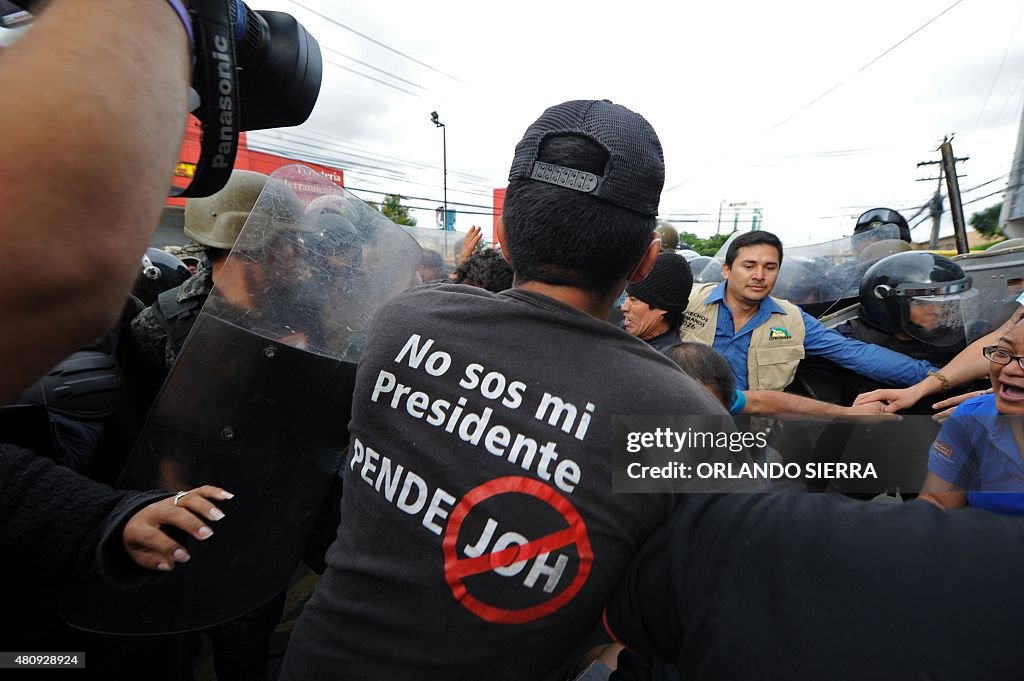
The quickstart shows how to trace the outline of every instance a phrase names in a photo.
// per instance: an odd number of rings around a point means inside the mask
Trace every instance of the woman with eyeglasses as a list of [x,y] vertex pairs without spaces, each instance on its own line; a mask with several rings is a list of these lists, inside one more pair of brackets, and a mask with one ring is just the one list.
[[1022,425],[1024,414],[1024,322],[1019,321],[1000,337],[996,345],[984,347],[981,354],[988,360],[992,391],[972,398],[962,403],[944,424],[929,452],[929,470],[920,497],[945,508],[972,506],[1008,514],[1024,514],[1024,429]]

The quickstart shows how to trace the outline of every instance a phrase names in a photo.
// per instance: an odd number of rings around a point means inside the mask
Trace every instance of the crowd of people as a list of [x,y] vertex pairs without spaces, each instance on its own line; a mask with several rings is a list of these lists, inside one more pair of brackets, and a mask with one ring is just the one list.
[[[0,54],[0,87],[9,94],[0,233],[0,312],[9,331],[0,342],[0,544],[8,625],[0,648],[21,653],[84,651],[84,665],[96,678],[191,678],[198,628],[211,636],[221,680],[266,678],[269,637],[283,610],[287,573],[300,554],[323,575],[290,636],[280,679],[389,679],[956,678],[1015,674],[1022,661],[1015,638],[1017,560],[1024,557],[1023,492],[1024,310],[969,345],[956,314],[971,288],[970,278],[949,258],[907,250],[906,220],[890,209],[869,210],[854,227],[857,319],[831,328],[790,300],[772,295],[789,264],[780,239],[764,230],[733,238],[714,277],[699,273],[657,219],[666,166],[659,136],[643,115],[606,100],[572,100],[549,107],[527,128],[515,150],[494,247],[482,248],[480,229],[471,230],[450,273],[438,254],[395,244],[378,213],[331,189],[314,198],[276,178],[238,170],[215,195],[187,201],[183,257],[147,251],[184,129],[193,49],[189,11],[175,0],[54,1],[24,40]],[[616,415],[817,416],[888,423],[937,392],[952,411],[926,449],[927,475],[918,500],[883,505],[838,494],[614,494]],[[73,630],[61,621],[61,602],[85,589],[82,580],[98,580],[120,591],[95,610],[123,608],[137,589],[178,589],[162,600],[185,612],[211,612],[210,621],[148,637],[125,638]],[[168,389],[180,367],[206,353],[198,383],[235,388],[249,406],[248,419],[204,434],[192,397]],[[120,469],[141,464],[132,452],[150,412],[165,432],[192,418],[176,443],[198,443],[155,463],[150,492],[112,488]],[[263,458],[234,457],[247,429],[264,437]],[[201,568],[224,577],[211,595],[188,579]],[[220,345],[196,341],[201,326],[231,330]],[[65,153],[52,167],[24,163],[56,145]],[[831,399],[807,389],[816,375],[839,387]],[[234,604],[232,610],[189,600],[199,593]],[[990,384],[960,395],[953,389],[987,376]],[[821,264],[795,258],[789,272],[810,271]],[[157,634],[148,612],[135,633]],[[97,157],[107,158],[108,173],[93,175]],[[325,414],[325,433],[309,431]],[[230,551],[243,535],[247,551]]]

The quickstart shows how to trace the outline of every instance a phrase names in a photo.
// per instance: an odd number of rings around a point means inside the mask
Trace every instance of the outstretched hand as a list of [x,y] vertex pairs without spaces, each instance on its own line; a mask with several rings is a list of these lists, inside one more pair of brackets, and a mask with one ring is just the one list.
[[943,410],[932,416],[933,420],[941,424],[945,422],[954,411],[957,406],[968,399],[993,392],[991,388],[984,390],[973,391],[943,400],[932,405],[933,409]]
[[143,568],[162,571],[171,571],[176,563],[186,563],[191,557],[182,546],[163,531],[162,526],[175,526],[201,541],[207,539],[214,533],[204,520],[218,521],[226,515],[212,503],[209,499],[230,500],[234,495],[220,488],[207,485],[153,503],[143,508],[130,518],[123,531],[123,544],[131,559]]
[[853,406],[865,405],[875,402],[886,402],[883,412],[891,414],[911,407],[918,402],[921,397],[914,388],[895,389],[891,388],[883,388],[860,394],[853,402]]
[[902,417],[888,410],[888,405],[881,401],[873,401],[854,405],[845,409],[848,416],[857,416],[860,423],[880,423],[901,421]]

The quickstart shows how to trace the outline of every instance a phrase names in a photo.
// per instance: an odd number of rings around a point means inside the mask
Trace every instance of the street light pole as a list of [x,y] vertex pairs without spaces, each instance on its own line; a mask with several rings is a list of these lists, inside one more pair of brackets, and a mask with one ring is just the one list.
[[[439,121],[437,111],[431,112],[431,119],[435,126],[442,129],[443,147],[443,186],[444,202],[442,226],[442,230],[447,231],[447,175],[446,152],[446,128],[445,124]],[[445,235],[445,241],[447,240]]]

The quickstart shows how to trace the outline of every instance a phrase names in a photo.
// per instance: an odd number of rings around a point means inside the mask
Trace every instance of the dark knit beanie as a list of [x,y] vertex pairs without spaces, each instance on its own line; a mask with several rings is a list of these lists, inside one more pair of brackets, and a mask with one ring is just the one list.
[[647,277],[641,281],[628,284],[625,293],[646,303],[650,306],[670,312],[681,313],[686,309],[693,284],[693,276],[688,263],[681,255],[669,252],[661,252]]

